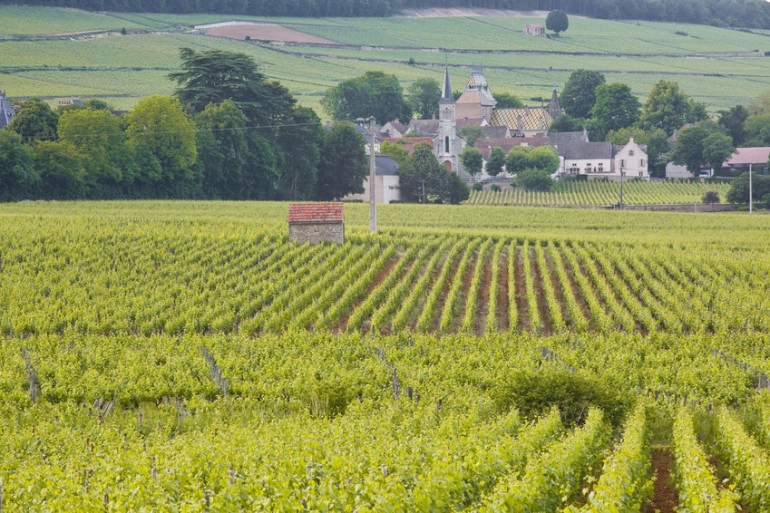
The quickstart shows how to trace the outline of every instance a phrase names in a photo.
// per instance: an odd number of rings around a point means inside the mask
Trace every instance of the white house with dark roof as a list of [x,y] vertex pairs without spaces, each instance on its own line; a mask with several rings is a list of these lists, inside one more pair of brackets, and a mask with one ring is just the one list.
[[649,180],[647,156],[644,146],[638,144],[631,138],[626,145],[614,145],[609,142],[590,142],[586,131],[581,132],[557,132],[548,135],[549,143],[559,154],[561,166],[557,176],[585,176],[589,179],[605,178],[619,180],[623,171],[623,178],[633,178],[645,180]]
[[13,109],[4,92],[0,92],[0,128],[7,126],[12,120],[15,114]]
[[[375,155],[375,200],[376,204],[388,204],[392,202],[401,200],[400,189],[400,182],[398,172],[398,164],[392,159],[384,155]],[[368,202],[370,193],[369,184],[369,175],[364,181],[364,192],[360,194],[351,194],[342,199],[348,200]]]

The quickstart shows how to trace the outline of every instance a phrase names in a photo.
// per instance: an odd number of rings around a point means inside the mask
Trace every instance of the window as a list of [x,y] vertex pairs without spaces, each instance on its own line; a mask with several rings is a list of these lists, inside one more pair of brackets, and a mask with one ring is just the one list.
[[603,171],[604,173],[603,167],[603,163],[599,163],[598,166],[598,172],[602,173]]
[[446,136],[445,139],[445,148],[444,152],[447,153],[451,152],[450,151],[450,141],[449,136]]
[[640,162],[640,166],[643,167],[647,164],[646,163],[644,159],[641,159]]
[[626,160],[622,159],[620,161],[620,167],[623,168],[625,167],[625,161]]
[[634,156],[634,150],[632,149],[630,150],[629,151],[629,156]]
[[643,177],[643,172],[640,171],[639,173],[639,177]]

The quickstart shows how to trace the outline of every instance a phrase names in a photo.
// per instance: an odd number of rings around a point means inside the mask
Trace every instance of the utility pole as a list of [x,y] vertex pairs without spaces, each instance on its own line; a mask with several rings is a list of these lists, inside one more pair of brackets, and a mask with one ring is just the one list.
[[375,164],[375,147],[374,143],[375,135],[375,119],[373,116],[368,119],[370,132],[370,172],[369,176],[370,196],[370,232],[375,233],[377,225],[376,218],[376,204],[375,181],[376,177]]
[[622,166],[621,165],[620,174],[620,184],[619,205],[619,209],[622,210],[623,208],[623,180],[624,170]]

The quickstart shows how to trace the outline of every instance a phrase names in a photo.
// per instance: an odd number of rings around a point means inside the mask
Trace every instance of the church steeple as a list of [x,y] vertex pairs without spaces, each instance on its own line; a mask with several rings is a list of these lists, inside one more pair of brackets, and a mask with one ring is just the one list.
[[548,110],[552,118],[555,119],[561,116],[562,112],[562,109],[558,98],[556,86],[554,86],[551,99],[548,105]]
[[451,88],[449,76],[448,71],[448,65],[445,69],[445,74],[442,95],[440,102],[440,104],[455,103]]

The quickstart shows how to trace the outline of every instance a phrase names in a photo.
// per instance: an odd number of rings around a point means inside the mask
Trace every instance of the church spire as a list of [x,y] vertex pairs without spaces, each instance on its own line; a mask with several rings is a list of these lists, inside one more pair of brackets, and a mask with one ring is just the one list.
[[554,85],[551,99],[548,106],[548,110],[552,118],[555,119],[559,117],[562,113],[562,109],[558,97],[556,85]]
[[445,74],[442,95],[440,102],[442,104],[450,103],[454,103],[454,98],[452,93],[448,71],[448,65],[445,69]]

